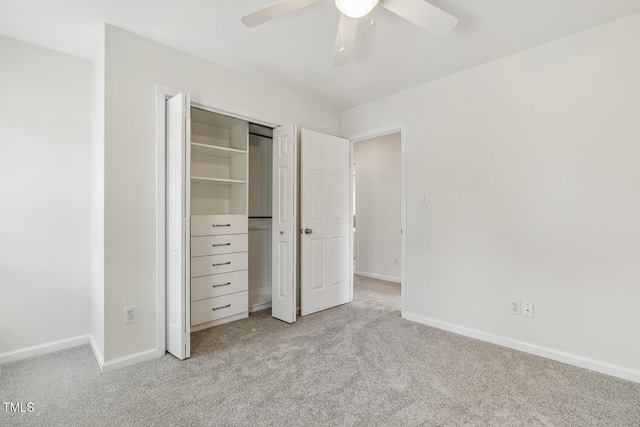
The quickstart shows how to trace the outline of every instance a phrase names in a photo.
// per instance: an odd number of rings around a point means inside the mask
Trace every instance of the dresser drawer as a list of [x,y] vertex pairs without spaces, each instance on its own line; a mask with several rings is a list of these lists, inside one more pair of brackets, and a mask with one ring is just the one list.
[[198,301],[191,302],[191,324],[192,326],[248,311],[248,295],[246,291]]
[[231,235],[207,236],[191,237],[191,257],[231,253],[244,252],[248,252],[248,239],[247,234],[235,234]]
[[191,277],[197,277],[243,270],[248,270],[248,261],[247,252],[241,252],[243,253],[226,254],[198,257],[191,258]]
[[230,234],[240,234],[248,232],[248,220],[246,215],[191,215],[191,236],[204,236]]
[[191,281],[191,302],[195,301],[248,290],[248,270],[233,272],[193,278]]

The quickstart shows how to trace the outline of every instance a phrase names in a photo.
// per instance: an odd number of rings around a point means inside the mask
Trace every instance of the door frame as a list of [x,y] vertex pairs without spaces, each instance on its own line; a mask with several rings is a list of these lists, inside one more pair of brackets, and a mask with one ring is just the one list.
[[[350,141],[350,159],[353,160],[353,144],[361,141],[396,133],[400,133],[400,151],[401,163],[400,167],[401,219],[401,260],[400,264],[401,270],[401,317],[406,319],[406,291],[407,287],[406,278],[406,266],[407,262],[406,255],[406,246],[407,226],[406,215],[407,211],[406,206],[407,199],[406,194],[407,181],[406,164],[407,164],[406,157],[407,153],[406,146],[406,122],[401,122],[366,131],[344,137]],[[353,213],[353,197],[350,197],[350,212]],[[350,180],[351,196],[354,190],[353,186],[353,180]],[[351,246],[351,259],[353,259],[353,243]],[[353,275],[353,263],[351,263],[352,277]],[[353,230],[353,217],[350,224]]]
[[[156,254],[156,356],[161,358],[166,352],[166,262],[165,258],[166,248],[166,198],[165,194],[166,166],[166,100],[182,92],[191,93],[187,90],[177,90],[156,84],[156,148]],[[191,106],[202,108],[209,111],[233,117],[253,123],[274,128],[290,124],[279,119],[230,106],[222,105],[213,100],[191,95]]]

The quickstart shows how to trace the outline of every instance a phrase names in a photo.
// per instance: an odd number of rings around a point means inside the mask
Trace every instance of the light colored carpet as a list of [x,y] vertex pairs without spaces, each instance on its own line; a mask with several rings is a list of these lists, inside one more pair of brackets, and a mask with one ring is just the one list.
[[262,425],[383,426],[444,425],[487,426],[555,425],[560,426],[640,426],[640,385],[403,320],[399,312],[399,285],[356,276],[355,299],[353,303],[302,318],[292,326],[273,319],[267,311],[254,314],[247,319],[192,335],[193,358],[180,362],[171,355],[101,376],[88,345],[1,366],[0,401],[34,402],[34,413],[8,414],[0,407],[0,426],[23,425],[67,426],[76,425],[204,425],[227,426]]

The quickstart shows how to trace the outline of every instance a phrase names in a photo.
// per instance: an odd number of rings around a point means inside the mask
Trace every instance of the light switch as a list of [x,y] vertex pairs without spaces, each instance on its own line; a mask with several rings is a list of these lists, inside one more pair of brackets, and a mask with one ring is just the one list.
[[426,194],[421,197],[420,205],[423,206],[428,206],[429,204],[429,198],[428,194]]

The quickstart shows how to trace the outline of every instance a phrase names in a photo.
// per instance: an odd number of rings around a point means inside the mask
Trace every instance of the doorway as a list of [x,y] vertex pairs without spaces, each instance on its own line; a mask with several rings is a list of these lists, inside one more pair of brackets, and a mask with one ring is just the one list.
[[358,141],[353,144],[354,193],[355,197],[354,222],[355,252],[354,273],[366,277],[400,283],[401,279],[401,222],[400,175],[401,169],[400,132]]
[[401,305],[401,316],[405,317],[406,285],[405,281],[406,261],[406,157],[404,124],[400,124],[350,137],[352,145],[352,181],[353,245],[353,273],[362,277],[400,283]]

